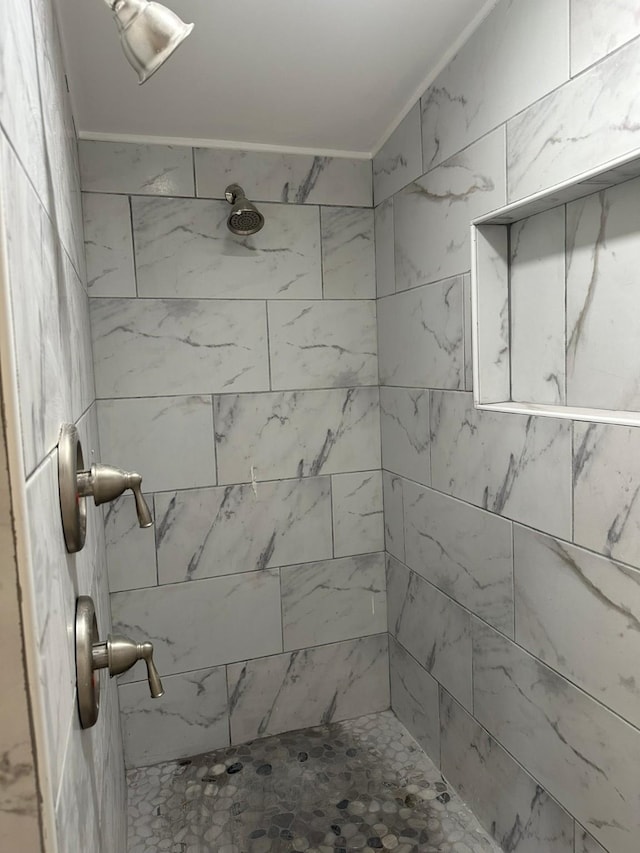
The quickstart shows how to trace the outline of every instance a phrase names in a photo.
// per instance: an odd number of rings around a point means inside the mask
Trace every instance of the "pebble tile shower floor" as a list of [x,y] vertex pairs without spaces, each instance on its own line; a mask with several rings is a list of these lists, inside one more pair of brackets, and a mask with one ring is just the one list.
[[439,772],[391,711],[272,737],[191,758],[128,771],[129,809],[128,815],[129,853],[317,853],[347,853],[351,851],[410,853],[501,853],[501,848],[483,831],[472,813],[443,780]]

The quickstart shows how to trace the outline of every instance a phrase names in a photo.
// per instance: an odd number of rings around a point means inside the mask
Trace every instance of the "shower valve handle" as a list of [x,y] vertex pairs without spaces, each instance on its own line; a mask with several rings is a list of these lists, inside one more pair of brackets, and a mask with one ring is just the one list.
[[144,660],[147,667],[147,674],[151,697],[155,699],[164,696],[163,686],[153,660],[153,644],[149,642],[139,643],[123,635],[117,634],[109,634],[106,642],[94,644],[92,650],[93,669],[108,668],[111,677],[127,672],[138,660]]
[[89,471],[82,471],[78,473],[78,493],[80,497],[92,496],[97,506],[116,499],[127,489],[131,489],[134,495],[140,528],[147,528],[153,525],[151,513],[141,490],[142,477],[138,473],[125,471],[112,466],[101,464],[94,464]]

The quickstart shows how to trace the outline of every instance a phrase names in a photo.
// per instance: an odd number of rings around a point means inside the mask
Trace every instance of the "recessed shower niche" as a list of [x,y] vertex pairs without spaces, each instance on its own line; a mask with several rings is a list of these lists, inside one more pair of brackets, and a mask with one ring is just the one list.
[[482,409],[640,426],[640,157],[612,163],[606,170],[590,173],[547,191],[511,204],[472,222],[472,299],[473,313],[474,403]]

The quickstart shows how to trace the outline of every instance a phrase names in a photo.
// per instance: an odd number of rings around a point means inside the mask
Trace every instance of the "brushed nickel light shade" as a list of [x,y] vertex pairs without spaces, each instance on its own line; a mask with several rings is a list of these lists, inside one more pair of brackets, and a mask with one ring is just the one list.
[[104,0],[114,14],[120,37],[123,51],[127,59],[138,75],[138,82],[142,85],[164,63],[191,32],[194,25],[185,23],[172,11],[161,4],[150,0]]

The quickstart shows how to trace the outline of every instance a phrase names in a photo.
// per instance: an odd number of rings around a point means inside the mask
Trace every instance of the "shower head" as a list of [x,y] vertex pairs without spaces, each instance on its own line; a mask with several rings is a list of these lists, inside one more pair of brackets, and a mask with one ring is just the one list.
[[104,0],[114,14],[120,37],[122,49],[127,59],[138,75],[139,85],[147,81],[173,53],[176,49],[192,31],[194,24],[187,24],[168,8],[152,0]]
[[260,231],[264,225],[264,217],[252,203],[248,201],[243,189],[237,184],[230,184],[225,191],[225,198],[233,206],[227,221],[228,228],[233,233],[242,236],[250,236]]

